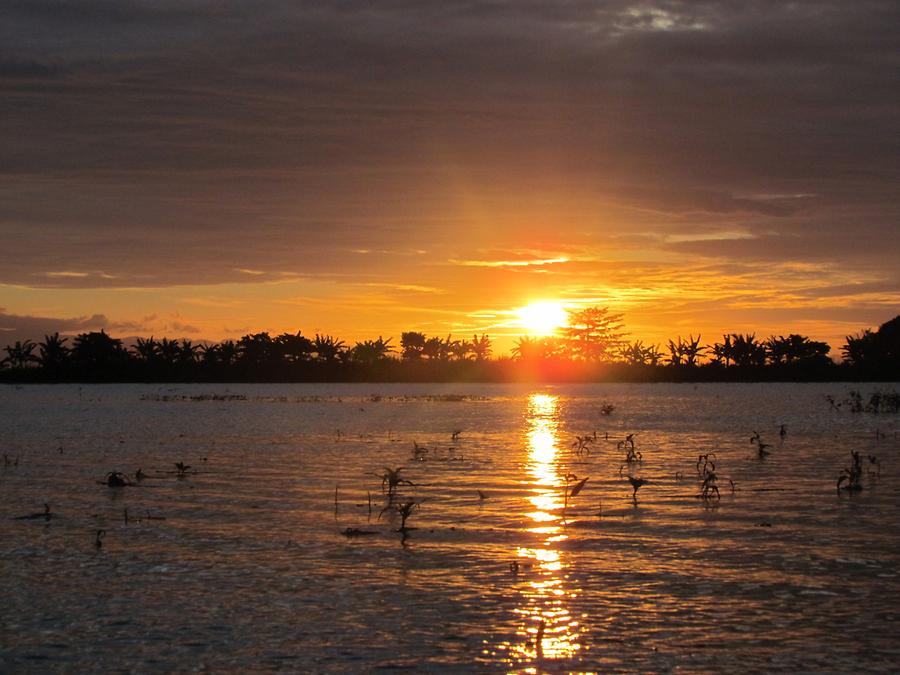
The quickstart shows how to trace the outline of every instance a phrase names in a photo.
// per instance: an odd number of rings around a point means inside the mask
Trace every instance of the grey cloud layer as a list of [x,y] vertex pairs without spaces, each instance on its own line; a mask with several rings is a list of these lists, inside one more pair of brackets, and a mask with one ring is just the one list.
[[[542,195],[563,191],[586,211],[610,203],[657,212],[655,230],[685,232],[697,227],[742,228],[757,236],[792,236],[799,245],[770,251],[771,256],[852,258],[886,269],[897,250],[900,44],[900,9],[895,2],[388,2],[384,3],[188,2],[22,0],[0,4],[0,231],[9,245],[0,250],[0,282],[45,285],[155,285],[234,279],[233,268],[324,273],[344,265],[346,248],[437,247],[469,224],[457,197],[474,193],[484,211],[514,215]],[[742,256],[760,245],[679,244],[695,253]],[[70,269],[88,276],[45,276]],[[764,195],[809,195],[799,199],[771,199]]]

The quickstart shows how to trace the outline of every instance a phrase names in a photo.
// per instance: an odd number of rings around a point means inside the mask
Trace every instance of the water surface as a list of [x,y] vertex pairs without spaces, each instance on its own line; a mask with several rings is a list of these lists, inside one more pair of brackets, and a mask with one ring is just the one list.
[[[658,384],[524,387],[490,385],[125,385],[0,387],[1,451],[10,459],[0,470],[0,671],[267,669],[342,672],[404,669],[443,672],[548,672],[638,670],[893,670],[900,661],[898,417],[833,411],[823,397],[845,395],[844,384]],[[396,501],[417,500],[404,541],[395,512],[386,510],[378,473],[401,466],[408,481]],[[881,473],[869,462],[862,492],[838,495],[834,483],[852,449],[880,457]],[[697,456],[715,452],[721,500],[698,500]],[[133,474],[140,467],[148,476],[139,487],[112,489],[98,483],[110,470]],[[619,442],[631,432],[644,461],[628,465]],[[761,461],[749,439],[754,430],[773,448]],[[575,435],[594,435],[589,454],[575,452]],[[42,511],[49,502],[53,518],[14,521],[14,517]],[[568,484],[590,477],[577,497],[565,499]],[[629,474],[647,480],[633,501]],[[345,537],[346,527],[372,531],[373,536]],[[175,461],[192,465],[186,477],[176,476]],[[414,442],[429,449],[419,461],[413,458]],[[105,529],[102,549],[95,548],[96,530]],[[610,416],[600,414],[605,401],[616,407]],[[863,392],[892,387],[862,384]]]

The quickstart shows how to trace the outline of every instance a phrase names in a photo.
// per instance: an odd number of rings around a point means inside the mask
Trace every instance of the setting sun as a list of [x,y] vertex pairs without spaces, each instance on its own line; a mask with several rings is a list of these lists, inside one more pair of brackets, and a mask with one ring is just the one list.
[[543,301],[530,304],[517,310],[519,324],[531,334],[543,336],[553,334],[557,328],[566,325],[568,318],[568,313],[559,302]]

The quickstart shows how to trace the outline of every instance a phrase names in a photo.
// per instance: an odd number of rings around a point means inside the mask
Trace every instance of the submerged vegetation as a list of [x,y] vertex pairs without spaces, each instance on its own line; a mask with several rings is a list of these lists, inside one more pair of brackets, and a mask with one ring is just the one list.
[[[0,379],[12,382],[108,381],[470,381],[500,382],[524,380],[565,381],[633,381],[900,380],[900,315],[877,329],[848,337],[840,350],[844,360],[839,364],[829,359],[830,345],[799,334],[759,338],[753,333],[730,333],[711,343],[703,343],[700,335],[670,339],[665,349],[626,338],[622,316],[599,306],[570,312],[568,325],[556,337],[520,337],[509,356],[493,357],[492,339],[488,334],[474,335],[471,340],[437,337],[414,331],[403,332],[398,350],[390,337],[358,341],[352,346],[333,336],[259,332],[216,343],[196,343],[187,339],[140,337],[129,345],[102,330],[72,336],[46,335],[42,341],[21,340],[6,346],[0,365]],[[900,405],[897,399],[879,402],[877,407]],[[608,416],[615,408],[605,404],[599,412]]]

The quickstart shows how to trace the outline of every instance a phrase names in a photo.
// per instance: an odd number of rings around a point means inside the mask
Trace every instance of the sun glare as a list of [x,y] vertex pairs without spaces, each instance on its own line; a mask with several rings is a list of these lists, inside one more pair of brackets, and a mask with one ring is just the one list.
[[531,334],[543,336],[553,334],[557,328],[566,325],[568,318],[568,313],[559,302],[543,301],[530,304],[517,310],[517,315],[519,319],[519,324]]

